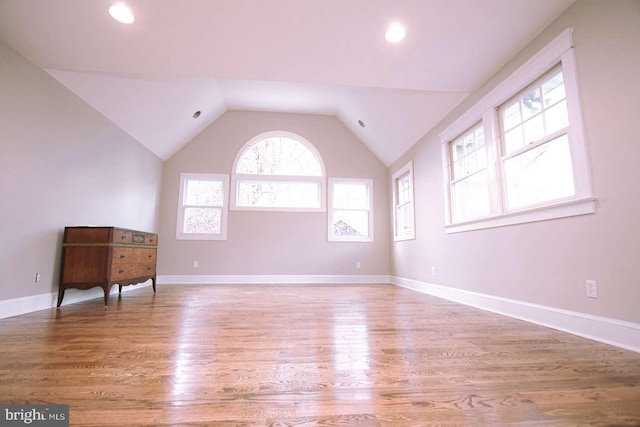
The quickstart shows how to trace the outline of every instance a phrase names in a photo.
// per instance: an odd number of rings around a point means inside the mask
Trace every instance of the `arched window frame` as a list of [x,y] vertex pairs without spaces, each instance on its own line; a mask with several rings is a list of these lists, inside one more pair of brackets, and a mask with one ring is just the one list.
[[[231,178],[232,197],[231,198],[230,209],[240,211],[264,211],[287,212],[326,212],[326,172],[323,160],[320,154],[314,145],[305,138],[297,134],[291,132],[279,130],[275,130],[262,133],[251,138],[238,152],[234,161]],[[304,145],[316,158],[320,164],[321,172],[321,176],[299,175],[243,174],[237,172],[239,162],[249,148],[265,139],[273,137],[283,137],[292,139]],[[313,207],[294,207],[272,206],[246,206],[238,204],[239,196],[239,187],[242,182],[255,182],[257,181],[283,183],[309,183],[318,185],[319,191],[319,198],[317,206]]]

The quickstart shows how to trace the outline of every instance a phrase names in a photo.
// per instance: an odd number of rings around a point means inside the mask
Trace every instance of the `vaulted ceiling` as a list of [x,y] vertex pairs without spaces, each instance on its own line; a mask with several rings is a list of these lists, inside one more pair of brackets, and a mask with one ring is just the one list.
[[[571,4],[574,0],[165,0],[124,0],[136,16],[134,24],[121,24],[110,17],[108,10],[117,0],[0,0],[0,39],[48,73],[161,158],[166,160],[227,110],[294,112],[336,115],[384,164],[391,164]],[[390,22],[401,22],[406,28],[406,39],[396,44],[386,43],[384,34]],[[198,119],[192,118],[195,111],[202,111]]]

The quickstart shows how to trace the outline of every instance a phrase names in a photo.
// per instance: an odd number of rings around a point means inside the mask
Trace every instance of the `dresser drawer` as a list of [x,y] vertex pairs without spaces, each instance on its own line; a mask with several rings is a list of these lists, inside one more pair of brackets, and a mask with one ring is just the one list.
[[135,245],[156,246],[157,244],[157,237],[155,234],[139,232],[131,232],[131,243]]
[[133,249],[129,248],[115,247],[113,250],[112,264],[118,264],[133,263],[137,260]]
[[132,236],[133,232],[129,230],[115,229],[114,228],[113,235],[113,243],[132,243]]
[[154,276],[156,268],[155,269],[155,264],[113,264],[111,270],[111,280],[115,282],[119,280],[128,279],[147,276]]
[[137,263],[143,264],[156,263],[157,252],[155,248],[153,249],[140,248],[135,250],[135,259]]
[[156,274],[155,269],[156,268],[155,264],[154,264],[148,263],[150,264],[137,264],[136,269],[136,276],[139,277],[149,276],[153,276]]
[[137,277],[136,271],[137,265],[132,263],[130,264],[113,264],[111,268],[111,281],[116,282],[119,280],[127,279]]

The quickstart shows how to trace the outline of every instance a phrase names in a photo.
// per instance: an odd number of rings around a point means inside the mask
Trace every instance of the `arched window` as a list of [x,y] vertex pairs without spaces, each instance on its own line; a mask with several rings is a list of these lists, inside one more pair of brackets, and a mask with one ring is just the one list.
[[235,193],[231,209],[244,210],[307,211],[316,212],[325,210],[325,174],[323,162],[318,152],[312,144],[301,136],[286,131],[274,131],[258,135],[247,142],[239,152],[234,163],[232,180]]

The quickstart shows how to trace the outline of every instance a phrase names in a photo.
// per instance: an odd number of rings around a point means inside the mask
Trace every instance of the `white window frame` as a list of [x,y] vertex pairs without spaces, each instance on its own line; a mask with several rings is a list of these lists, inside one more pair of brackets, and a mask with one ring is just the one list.
[[[392,176],[391,182],[393,191],[392,194],[392,201],[394,241],[402,241],[415,239],[415,198],[414,181],[413,162],[411,161],[395,172]],[[408,175],[409,181],[410,201],[403,205],[409,205],[412,212],[412,217],[411,230],[403,233],[398,230],[398,212],[401,207],[403,207],[399,205],[398,180],[406,175]]]
[[[326,175],[324,163],[320,154],[313,144],[303,137],[297,134],[285,131],[278,130],[265,132],[255,136],[248,141],[238,152],[234,161],[231,178],[231,185],[233,193],[230,205],[230,209],[236,211],[261,211],[284,212],[326,212]],[[284,137],[293,139],[307,147],[316,157],[320,163],[321,171],[321,176],[306,176],[242,174],[237,173],[238,164],[243,155],[251,146],[261,141],[271,137]],[[313,208],[297,207],[244,206],[238,204],[239,186],[241,182],[275,182],[312,183],[318,185],[319,189],[319,201],[318,207]]]
[[[445,225],[447,233],[461,232],[594,213],[596,200],[592,193],[586,142],[583,125],[572,37],[573,29],[568,28],[480,100],[441,133],[443,177],[445,204]],[[570,123],[568,131],[575,190],[575,195],[571,198],[516,210],[507,211],[504,201],[504,191],[501,160],[500,123],[497,115],[498,107],[538,79],[560,63],[563,72]],[[487,149],[487,167],[489,179],[490,215],[481,218],[462,222],[453,222],[452,209],[452,197],[450,185],[451,169],[451,161],[449,151],[449,143],[479,121],[482,121]]]
[[[176,235],[176,240],[227,240],[228,205],[229,191],[229,175],[223,174],[184,173],[181,173],[177,214]],[[199,234],[193,233],[184,233],[184,213],[186,208],[190,206],[184,206],[184,194],[187,181],[191,179],[196,180],[209,180],[222,182],[223,192],[223,205],[221,208],[221,217],[220,234],[208,233],[203,233]]]
[[[330,177],[328,181],[329,188],[327,224],[328,230],[328,241],[337,242],[374,242],[374,227],[373,204],[373,179],[339,178]],[[367,184],[368,194],[368,200],[369,204],[368,209],[368,235],[364,236],[341,236],[333,234],[333,219],[334,215],[333,198],[334,184],[348,184],[352,183],[361,184]],[[363,209],[354,209],[360,211]]]

